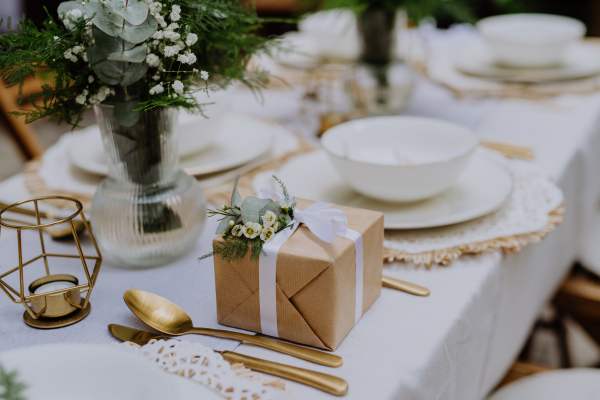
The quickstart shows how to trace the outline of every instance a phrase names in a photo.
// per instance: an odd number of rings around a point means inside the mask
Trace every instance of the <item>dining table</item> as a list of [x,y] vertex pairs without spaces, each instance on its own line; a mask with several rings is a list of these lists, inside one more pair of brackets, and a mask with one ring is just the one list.
[[[524,247],[519,253],[509,255],[499,251],[460,257],[446,266],[434,265],[430,268],[403,262],[385,262],[383,274],[429,288],[431,296],[421,297],[386,288],[334,352],[345,360],[342,367],[335,369],[315,364],[237,341],[190,335],[184,339],[201,343],[216,350],[234,350],[240,353],[339,376],[349,383],[348,399],[401,399],[480,400],[485,398],[501,380],[522,349],[537,318],[577,260],[591,271],[600,272],[600,156],[600,93],[560,96],[542,100],[499,98],[477,98],[457,99],[450,91],[418,76],[406,115],[433,117],[455,122],[474,130],[480,138],[531,147],[535,155],[532,162],[553,179],[564,192],[566,212],[564,222],[541,242]],[[217,221],[209,217],[199,240],[191,251],[167,265],[149,269],[123,268],[107,253],[90,299],[92,311],[82,322],[64,328],[52,330],[33,329],[22,321],[23,307],[0,296],[0,353],[14,348],[56,343],[117,343],[106,328],[111,323],[151,330],[130,312],[123,300],[124,291],[135,288],[153,292],[176,303],[189,313],[196,326],[227,329],[217,323],[213,259],[198,261],[199,257],[211,251]],[[264,90],[262,102],[257,102],[253,93],[241,87],[229,91],[236,110],[277,121],[318,147],[318,118],[303,113],[304,89],[300,86]],[[7,229],[0,229],[0,273],[18,265],[15,233]],[[0,201],[10,203],[29,197],[22,173],[0,182]],[[333,395],[290,381],[285,381],[286,387],[294,392],[298,399],[333,399]],[[28,259],[40,252],[38,232],[23,232],[24,258]],[[46,250],[59,253],[71,251],[69,242],[46,240]],[[85,235],[81,240],[84,251],[93,250],[91,240]],[[69,270],[70,264],[57,265],[57,272]]]

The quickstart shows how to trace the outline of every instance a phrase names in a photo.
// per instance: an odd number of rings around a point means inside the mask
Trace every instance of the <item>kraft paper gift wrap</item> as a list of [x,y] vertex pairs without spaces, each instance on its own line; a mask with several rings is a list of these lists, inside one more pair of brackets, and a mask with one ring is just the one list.
[[[303,223],[282,246],[277,256],[276,278],[277,286],[277,327],[280,338],[324,349],[335,350],[354,325],[355,317],[356,277],[355,246],[352,240],[339,236],[335,237],[333,243],[326,243],[315,236]],[[261,333],[259,290],[259,260],[251,260],[250,250],[243,259],[230,262],[215,254],[214,260],[218,322],[224,325]],[[363,296],[362,313],[364,314],[381,293],[382,279],[384,226],[382,213],[343,206],[334,205],[330,208],[342,210],[346,215],[348,228],[361,233],[363,242]],[[297,199],[297,208],[303,210],[312,205],[312,201]],[[212,243],[217,243],[223,239],[220,235]]]

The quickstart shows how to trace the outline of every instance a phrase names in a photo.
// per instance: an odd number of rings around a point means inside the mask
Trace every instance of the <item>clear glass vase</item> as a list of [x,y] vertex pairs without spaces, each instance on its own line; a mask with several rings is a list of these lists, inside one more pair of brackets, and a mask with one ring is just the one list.
[[109,168],[109,176],[99,185],[92,202],[92,226],[95,237],[103,252],[127,265],[145,267],[163,265],[183,255],[196,243],[206,220],[206,200],[196,180],[179,169],[178,138],[175,129],[178,114],[177,110],[170,108],[157,108],[143,113],[137,123],[128,128],[115,121],[113,105],[95,105],[95,112],[100,129]]
[[398,37],[406,28],[406,13],[402,10],[392,12],[378,5],[372,5],[359,14],[357,18],[357,25],[360,39],[361,49],[359,60],[347,82],[347,89],[357,108],[364,110],[369,115],[390,115],[397,114],[404,110],[408,105],[414,84],[414,74],[412,68],[407,64],[398,50]]

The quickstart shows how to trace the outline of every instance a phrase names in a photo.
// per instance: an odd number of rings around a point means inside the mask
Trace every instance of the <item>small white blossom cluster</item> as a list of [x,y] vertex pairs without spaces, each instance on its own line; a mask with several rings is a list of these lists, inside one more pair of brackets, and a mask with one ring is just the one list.
[[64,56],[67,59],[73,62],[75,62],[78,60],[76,54],[80,54],[84,61],[87,61],[87,53],[85,52],[85,48],[82,46],[77,45],[72,48],[65,51]]
[[164,92],[163,82],[160,82],[159,84],[151,88],[149,91],[150,94],[153,95],[155,94]]
[[[75,101],[80,104],[85,105],[93,105],[98,104],[102,102],[110,95],[114,95],[116,91],[108,86],[104,85],[99,88],[97,93],[89,96],[88,99],[89,89],[84,89],[82,93],[76,97]],[[93,76],[90,75],[88,78],[88,82],[91,84],[95,80]]]
[[78,9],[72,9],[65,14],[60,17],[64,17],[63,22],[64,25],[68,27],[69,23],[76,20],[80,19],[83,15],[82,11]]
[[[230,231],[233,236],[239,237],[244,236],[249,239],[255,239],[258,235],[263,242],[269,242],[273,238],[275,233],[281,229],[281,225],[275,213],[271,211],[267,211],[262,217],[261,216],[263,224],[249,222],[245,224],[241,223],[236,225],[233,220],[229,222],[230,227]],[[279,201],[281,206],[282,201],[286,202],[290,201],[288,208],[293,204],[294,199],[286,200]]]

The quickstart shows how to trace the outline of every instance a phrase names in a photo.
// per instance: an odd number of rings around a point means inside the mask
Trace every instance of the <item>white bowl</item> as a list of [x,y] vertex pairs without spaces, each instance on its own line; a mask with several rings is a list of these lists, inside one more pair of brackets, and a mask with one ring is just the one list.
[[416,201],[434,196],[451,187],[466,166],[479,142],[474,132],[462,126],[445,121],[427,118],[399,116],[386,116],[355,120],[338,125],[328,130],[321,139],[321,143],[337,171],[348,185],[363,195],[376,199],[394,202]]
[[509,67],[530,68],[546,68],[560,65],[569,45],[580,39],[586,33],[586,28],[583,23],[575,19],[562,16],[546,14],[506,14],[482,19],[477,23],[477,27],[486,40],[495,56],[498,63]]

